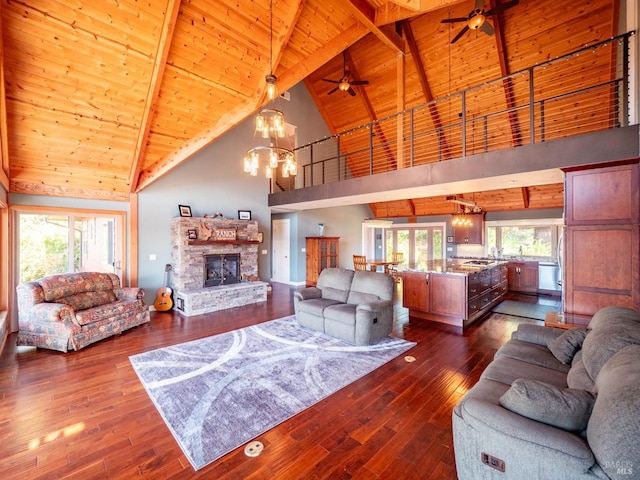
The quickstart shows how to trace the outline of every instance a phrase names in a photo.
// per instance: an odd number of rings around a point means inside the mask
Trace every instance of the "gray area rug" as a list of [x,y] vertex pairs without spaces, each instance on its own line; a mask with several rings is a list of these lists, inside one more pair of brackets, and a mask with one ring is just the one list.
[[532,304],[524,302],[519,302],[511,300],[505,300],[492,309],[493,313],[498,313],[515,316],[530,318],[540,320],[544,320],[548,311],[558,311],[560,307],[549,305]]
[[195,470],[199,469],[381,366],[416,345],[401,339],[388,337],[374,345],[359,347],[302,327],[291,316],[242,329],[132,356],[130,360],[144,387]]

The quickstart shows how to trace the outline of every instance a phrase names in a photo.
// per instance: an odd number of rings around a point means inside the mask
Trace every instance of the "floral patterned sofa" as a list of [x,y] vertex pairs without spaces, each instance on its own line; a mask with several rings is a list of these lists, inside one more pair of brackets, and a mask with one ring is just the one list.
[[120,288],[120,278],[114,274],[90,272],[53,275],[32,282],[26,282],[17,287],[19,326],[17,345],[24,346],[33,346],[61,351],[78,350],[88,345],[133,327],[151,321],[148,308],[143,301],[144,291],[139,288]]

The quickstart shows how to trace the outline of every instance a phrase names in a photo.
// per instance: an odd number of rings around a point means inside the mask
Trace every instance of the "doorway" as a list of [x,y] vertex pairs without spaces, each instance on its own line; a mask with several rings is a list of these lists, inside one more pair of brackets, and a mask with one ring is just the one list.
[[428,262],[432,260],[439,260],[445,258],[445,247],[444,238],[445,224],[418,224],[406,225],[408,224],[394,226],[385,230],[385,258],[391,258],[393,252],[401,252],[403,255],[403,262],[398,266],[402,269],[406,268],[424,270],[428,268]]
[[290,219],[278,219],[272,221],[272,281],[286,284],[290,283]]

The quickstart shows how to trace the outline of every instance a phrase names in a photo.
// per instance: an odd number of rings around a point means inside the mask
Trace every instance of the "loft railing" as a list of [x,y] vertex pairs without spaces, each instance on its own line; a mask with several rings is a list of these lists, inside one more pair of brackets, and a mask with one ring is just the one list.
[[498,79],[453,94],[294,149],[299,167],[297,176],[288,178],[277,177],[272,180],[272,192],[292,190],[463,157],[621,127],[629,125],[629,39],[636,32],[630,32]]

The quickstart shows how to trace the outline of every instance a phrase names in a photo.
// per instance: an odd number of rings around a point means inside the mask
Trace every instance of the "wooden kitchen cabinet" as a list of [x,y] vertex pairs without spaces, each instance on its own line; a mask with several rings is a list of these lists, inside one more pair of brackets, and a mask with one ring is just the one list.
[[481,214],[471,214],[467,215],[472,219],[472,225],[468,226],[453,226],[453,235],[455,244],[484,244],[484,221],[485,217],[483,213]]
[[306,286],[316,286],[319,274],[323,269],[331,267],[339,267],[339,237],[306,237]]
[[508,274],[508,289],[512,291],[528,293],[536,293],[538,289],[539,278],[538,261],[511,261],[507,264]]
[[639,168],[637,159],[632,162],[601,168],[572,169],[566,170],[565,181],[564,283],[565,287],[564,302],[566,314],[592,315],[602,307],[610,305],[625,306],[636,310],[640,309],[640,234],[639,217],[640,213]]
[[463,276],[442,274],[432,274],[429,282],[430,314],[452,317],[465,318],[467,313],[467,289],[466,278]]
[[418,310],[424,313],[430,313],[436,315],[451,316],[463,318],[466,316],[466,277],[459,275],[451,275],[428,272],[403,272],[403,306],[412,310]]
[[429,288],[428,279],[430,274],[426,272],[414,272],[404,271],[402,279],[403,305],[405,308],[414,309],[422,311],[429,311],[430,300],[429,295]]

